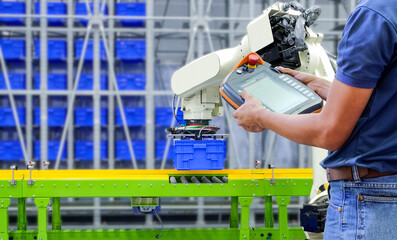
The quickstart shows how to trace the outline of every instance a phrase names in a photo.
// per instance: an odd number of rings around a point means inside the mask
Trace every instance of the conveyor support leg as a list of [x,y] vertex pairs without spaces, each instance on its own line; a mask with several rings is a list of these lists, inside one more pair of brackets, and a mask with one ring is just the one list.
[[240,236],[240,240],[249,240],[250,238],[249,219],[249,208],[252,202],[253,202],[253,198],[251,197],[239,197],[238,200],[241,206],[241,217]]
[[26,206],[26,198],[18,198],[18,213],[17,220],[18,224],[17,229],[20,230],[27,230],[27,223]]
[[62,224],[60,208],[60,198],[56,197],[54,197],[52,201],[52,230],[61,230]]
[[280,233],[279,239],[289,239],[288,232],[288,219],[287,206],[290,202],[290,197],[288,196],[283,196],[281,197],[276,197],[276,201],[278,205],[279,209],[279,235]]
[[11,200],[8,198],[0,198],[0,240],[7,240],[9,239],[8,230],[8,225],[9,221],[8,214],[8,208],[10,204]]
[[265,199],[265,227],[273,227],[274,225],[274,219],[272,201],[272,197],[270,196],[266,196]]
[[35,204],[38,208],[38,218],[37,222],[38,228],[38,234],[37,239],[40,240],[48,240],[47,231],[47,206],[49,205],[50,199],[48,198],[35,198],[34,200]]
[[230,221],[230,228],[238,228],[239,222],[238,205],[238,197],[231,197],[231,204]]

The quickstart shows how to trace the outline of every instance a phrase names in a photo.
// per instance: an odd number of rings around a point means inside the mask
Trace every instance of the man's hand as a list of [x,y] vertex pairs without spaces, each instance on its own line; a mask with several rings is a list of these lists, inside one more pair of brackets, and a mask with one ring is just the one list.
[[242,127],[246,130],[250,132],[260,132],[264,130],[264,128],[259,125],[258,116],[260,111],[265,111],[265,110],[260,102],[254,97],[246,91],[243,91],[241,95],[244,100],[245,98],[245,103],[238,108],[233,114],[233,117],[237,119],[237,124]]
[[284,73],[288,74],[292,76],[300,81],[306,85],[316,93],[324,100],[327,100],[328,94],[331,84],[328,80],[314,76],[314,75],[297,71],[291,69],[280,67],[278,67],[281,72]]

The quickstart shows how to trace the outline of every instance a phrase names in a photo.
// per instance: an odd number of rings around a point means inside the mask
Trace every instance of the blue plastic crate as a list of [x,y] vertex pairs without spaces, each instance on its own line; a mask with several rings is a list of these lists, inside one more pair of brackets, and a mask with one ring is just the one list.
[[[82,160],[93,160],[94,142],[92,141],[75,141],[75,159]],[[106,159],[108,155],[108,148],[107,141],[100,141],[100,158],[102,159]]]
[[[25,2],[7,1],[0,1],[0,14],[25,14]],[[24,18],[16,17],[1,17],[0,19],[0,23],[2,23],[8,25],[17,25],[19,26],[24,24]]]
[[[11,87],[11,89],[26,89],[26,76],[25,74],[13,73],[9,73],[8,76]],[[4,75],[3,73],[0,73],[0,89],[7,89],[5,80]]]
[[146,84],[146,74],[142,73],[139,73],[135,74],[117,74],[116,77],[119,90],[145,90]]
[[[88,12],[86,7],[86,3],[84,2],[76,2],[75,7],[76,16],[77,15],[83,15],[88,16]],[[77,19],[82,25],[87,26],[88,22],[88,19]],[[90,11],[91,9],[91,14],[94,14],[93,3],[91,3],[93,2],[89,3]],[[108,15],[108,8],[106,3],[104,11],[104,15]],[[103,9],[102,8],[102,2],[100,2],[100,5],[99,10]]]
[[23,59],[26,55],[25,46],[25,40],[21,39],[0,39],[0,45],[2,49],[3,53],[4,59],[13,60],[19,60]]
[[[93,120],[94,110],[93,108],[83,107],[76,107],[75,110],[75,116],[74,114],[75,120],[75,126],[93,126]],[[101,126],[106,125],[107,125],[108,121],[108,113],[107,108],[101,108],[100,111],[101,122]]]
[[[47,2],[47,15],[66,15],[67,13],[67,7],[66,3],[62,2]],[[48,25],[51,26],[64,26],[65,24],[66,18],[47,18]],[[35,14],[40,15],[40,8],[41,6],[39,1],[35,3]],[[38,21],[41,19],[39,17],[35,19]]]
[[[52,127],[59,126],[63,126],[65,122],[67,111],[67,109],[66,108],[56,107],[50,107],[47,109],[48,115],[47,114],[48,120],[48,126]],[[40,125],[40,108],[34,108],[34,124],[36,125]]]
[[[48,90],[66,90],[67,88],[67,75],[65,74],[47,74],[47,84]],[[35,74],[34,77],[34,89],[40,89],[40,83],[41,79],[40,78],[40,74]]]
[[[116,15],[119,16],[145,16],[146,14],[146,3],[116,3]],[[144,20],[138,19],[121,19],[119,20],[122,26],[131,27],[144,27]]]
[[[157,107],[156,110],[156,125],[158,126],[162,126],[167,127],[171,126],[172,120],[174,117],[172,108],[166,107]],[[176,116],[176,117],[182,125],[186,125],[186,121],[183,120],[183,113],[178,107],[178,110]],[[175,126],[179,125],[178,124],[177,120],[176,122],[175,120]]]
[[[76,39],[75,42],[75,56],[76,58],[80,58],[81,57],[83,48],[84,40],[80,39]],[[93,40],[88,40],[87,45],[86,52],[84,58],[84,60],[88,60],[92,61],[93,59]],[[100,58],[104,60],[106,60],[106,54],[104,46],[104,43],[101,39],[100,44]]]
[[[161,140],[157,141],[156,140],[155,149],[155,158],[158,159],[163,159],[163,156],[164,154],[167,141]],[[171,140],[167,157],[167,159],[173,159],[173,152],[174,150],[173,143]]]
[[117,40],[116,43],[116,57],[122,60],[140,60],[145,59],[146,55],[146,41],[141,39],[137,40]]
[[[60,141],[48,141],[48,149],[47,147],[48,155],[48,160],[56,160],[57,156],[60,146]],[[41,159],[41,145],[40,141],[34,141],[34,158],[37,159]],[[66,148],[67,150],[67,142],[65,142],[64,145],[63,150],[61,155],[61,159],[66,159],[67,157],[67,153]]]
[[[93,74],[81,74],[80,77],[78,85],[77,90],[93,90],[93,78],[94,78]],[[107,75],[103,74],[101,74],[100,77],[100,89],[102,90],[106,90],[107,88],[108,83],[107,80]]]
[[[116,159],[125,160],[129,160],[131,159],[131,155],[130,155],[128,146],[127,141],[116,141],[115,151],[115,157]],[[133,140],[132,142],[132,146],[134,151],[135,157],[138,160],[144,160],[146,157],[146,151],[145,147],[146,145],[144,140]]]
[[[128,127],[129,126],[144,126],[146,123],[145,119],[145,114],[146,112],[144,107],[125,107],[124,110],[125,115]],[[116,125],[121,125],[123,124],[119,108],[117,108],[116,111],[116,119],[115,121]]]
[[[66,40],[59,40],[51,39],[47,41],[48,60],[65,60],[67,57],[67,45]],[[40,39],[36,39],[34,40],[35,50],[35,58],[41,58],[40,43]]]
[[[0,107],[0,126],[5,127],[16,126],[16,124],[13,115],[12,108],[10,107]],[[26,123],[26,117],[25,108],[19,107],[17,107],[16,109],[19,117],[19,121],[20,125],[24,126]]]
[[0,141],[0,160],[6,160],[10,161],[11,160],[15,160],[24,159],[21,145],[19,141]]
[[226,141],[222,140],[203,140],[199,141],[193,140],[174,140],[174,168],[178,170],[220,170],[224,168],[224,159],[226,156]]

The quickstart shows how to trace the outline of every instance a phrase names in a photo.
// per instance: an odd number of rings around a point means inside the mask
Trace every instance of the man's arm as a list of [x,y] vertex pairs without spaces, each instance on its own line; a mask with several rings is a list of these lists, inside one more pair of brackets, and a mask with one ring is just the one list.
[[320,113],[316,114],[289,115],[276,113],[266,110],[262,107],[261,103],[246,91],[242,95],[245,100],[244,104],[234,112],[233,116],[238,119],[237,123],[248,131],[252,131],[257,132],[266,129],[272,130],[278,134],[298,143],[319,147],[334,151],[340,148],[348,138],[353,130],[367,103],[372,93],[373,89],[368,89],[352,87],[341,82],[335,79],[330,88],[327,98],[327,102],[323,109]]

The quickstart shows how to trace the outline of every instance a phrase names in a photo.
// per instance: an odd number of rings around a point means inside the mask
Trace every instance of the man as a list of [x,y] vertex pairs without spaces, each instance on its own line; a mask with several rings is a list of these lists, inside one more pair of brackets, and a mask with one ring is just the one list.
[[332,84],[324,79],[292,70],[281,68],[282,72],[290,74],[307,85],[327,102],[322,111],[318,114],[284,115],[264,110],[259,101],[247,92],[242,93],[245,103],[232,115],[238,120],[238,124],[248,131],[255,132],[269,129],[293,141],[303,144],[325,148],[330,151],[328,157],[320,163],[327,171],[331,188],[324,239],[395,239],[397,235],[397,106],[397,0],[362,0],[349,17],[338,47],[338,69]]

